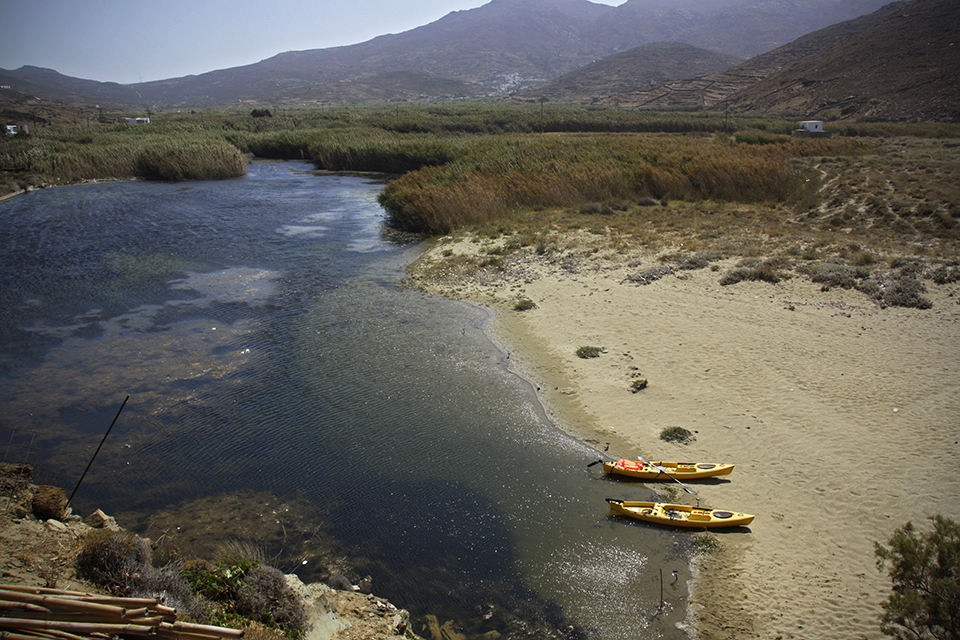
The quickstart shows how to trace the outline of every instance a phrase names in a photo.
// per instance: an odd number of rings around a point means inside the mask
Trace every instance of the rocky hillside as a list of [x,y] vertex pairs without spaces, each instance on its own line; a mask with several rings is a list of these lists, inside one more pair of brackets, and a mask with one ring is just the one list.
[[[21,465],[0,464],[0,583],[0,591],[10,585],[18,589],[28,587],[51,588],[91,594],[106,593],[105,589],[79,577],[76,565],[85,537],[101,530],[121,531],[116,521],[98,510],[83,519],[66,506],[67,498],[62,488],[32,484],[32,468]],[[289,587],[303,603],[308,629],[305,640],[368,640],[409,637],[409,614],[382,598],[352,589],[333,589],[322,583],[303,584],[295,575],[285,576]],[[281,640],[285,637],[280,632],[247,626],[247,637],[263,640]],[[71,638],[90,640],[93,636],[77,631]],[[440,640],[438,624],[438,632],[430,640]]]
[[710,108],[729,97],[745,90],[766,78],[808,57],[837,45],[847,39],[868,29],[901,10],[908,2],[902,1],[887,5],[873,13],[833,25],[806,35],[773,50],[716,73],[707,74],[700,77],[651,85],[639,84],[627,91],[612,91],[597,101],[602,104],[630,107],[663,108],[687,107]]
[[954,0],[916,0],[885,20],[835,46],[803,59],[737,94],[721,105],[741,110],[786,111],[812,114],[830,110],[842,115],[887,120],[960,121],[960,4]]
[[667,81],[698,77],[721,71],[737,64],[741,59],[733,56],[717,53],[678,42],[663,42],[648,44],[615,54],[527,90],[518,93],[515,97],[536,99],[542,97],[552,100],[577,101],[591,100],[599,96],[628,91],[640,87],[652,87]]

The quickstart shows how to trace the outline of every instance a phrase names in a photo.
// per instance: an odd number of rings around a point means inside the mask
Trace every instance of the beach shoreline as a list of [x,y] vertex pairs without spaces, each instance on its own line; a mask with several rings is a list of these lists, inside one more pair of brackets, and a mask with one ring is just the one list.
[[[626,277],[639,261],[584,260],[575,268],[548,263],[532,253],[507,270],[489,272],[469,279],[426,277],[420,268],[459,251],[476,251],[477,244],[462,241],[432,248],[412,267],[408,285],[493,308],[492,332],[519,373],[534,383],[548,416],[564,431],[616,457],[680,458],[736,463],[728,482],[696,486],[704,505],[756,514],[750,530],[714,534],[722,550],[697,558],[689,605],[696,636],[706,638],[880,638],[879,617],[890,583],[875,565],[873,542],[886,542],[895,528],[910,520],[922,528],[934,513],[958,520],[960,411],[960,286],[927,285],[933,309],[882,308],[860,291],[823,288],[799,276],[778,283],[750,282],[719,286],[719,273],[728,266],[673,273],[649,285],[637,285]],[[686,445],[662,442],[658,433],[670,425],[693,430],[696,440]],[[580,345],[604,348],[599,358],[577,358]],[[516,312],[512,306],[520,299],[532,300],[536,308]],[[630,381],[643,377],[649,387],[633,394]],[[680,491],[675,501],[692,503],[693,498]]]

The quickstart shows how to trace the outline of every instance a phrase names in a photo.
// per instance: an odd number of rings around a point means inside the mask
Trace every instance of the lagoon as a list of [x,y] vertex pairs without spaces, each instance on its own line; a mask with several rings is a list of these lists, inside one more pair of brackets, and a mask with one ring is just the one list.
[[[6,443],[5,462],[33,462],[40,482],[64,486],[69,495],[126,394],[131,398],[72,503],[82,516],[99,507],[131,529],[199,549],[216,539],[258,543],[276,566],[307,581],[323,579],[332,553],[372,579],[374,592],[411,612],[416,632],[427,614],[454,621],[471,636],[495,631],[511,638],[531,629],[534,637],[681,638],[687,599],[688,537],[610,518],[605,501],[613,487],[588,465],[598,453],[549,422],[532,385],[512,370],[508,358],[487,336],[490,310],[402,288],[404,269],[423,249],[394,241],[382,233],[383,212],[375,201],[382,184],[372,177],[316,174],[306,162],[253,163],[241,180],[179,184],[128,182],[76,186],[33,192],[0,204],[0,310],[0,435]],[[177,527],[203,522],[205,531],[178,534]],[[637,500],[651,497],[642,484],[633,486]],[[665,607],[660,606],[662,571]]]

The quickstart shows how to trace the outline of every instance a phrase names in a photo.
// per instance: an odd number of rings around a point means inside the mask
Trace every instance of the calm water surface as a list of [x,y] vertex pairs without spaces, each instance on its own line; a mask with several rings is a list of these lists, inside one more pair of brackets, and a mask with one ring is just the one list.
[[[213,535],[266,543],[250,519],[269,519],[284,532],[272,555],[277,565],[309,581],[321,575],[310,549],[322,530],[374,580],[374,592],[411,611],[416,622],[431,613],[471,631],[518,635],[504,611],[576,638],[678,638],[686,604],[687,536],[609,518],[604,497],[648,498],[647,488],[606,481],[586,465],[597,452],[557,430],[545,417],[529,384],[515,375],[484,333],[488,311],[400,288],[403,269],[421,249],[389,242],[381,234],[383,213],[375,201],[381,185],[369,177],[314,175],[306,163],[253,164],[243,180],[174,185],[137,182],[79,186],[36,192],[0,204],[0,386],[2,455],[8,462],[33,461],[43,482],[73,488],[126,394],[131,398],[72,503],[84,515],[98,506],[140,531],[159,526],[160,513],[180,522],[210,518]],[[298,529],[289,507],[323,514],[315,539]],[[666,607],[658,613],[663,569]]]

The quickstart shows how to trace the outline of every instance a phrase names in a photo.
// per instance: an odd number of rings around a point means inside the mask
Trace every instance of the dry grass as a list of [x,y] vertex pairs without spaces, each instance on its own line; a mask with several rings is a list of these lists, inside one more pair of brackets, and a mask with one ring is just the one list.
[[[960,281],[960,240],[957,236],[958,207],[955,192],[960,181],[960,147],[949,140],[908,138],[876,141],[864,153],[848,157],[813,156],[793,161],[801,175],[811,176],[803,207],[791,202],[770,204],[670,201],[665,205],[643,206],[636,200],[625,208],[603,199],[595,202],[597,206],[533,207],[513,210],[496,225],[498,237],[495,241],[496,267],[449,248],[449,256],[432,264],[416,264],[417,272],[427,278],[476,278],[479,282],[523,278],[526,261],[546,262],[572,273],[585,268],[628,267],[631,282],[648,283],[666,274],[704,268],[716,270],[718,281],[731,286],[744,279],[774,282],[791,277],[807,277],[827,288],[840,287],[860,290],[882,306],[928,307],[930,302],[923,295],[926,283],[954,283]],[[868,203],[887,205],[882,216],[874,215]],[[639,264],[651,254],[659,255],[658,264]],[[473,227],[475,234],[492,227],[487,224]]]

